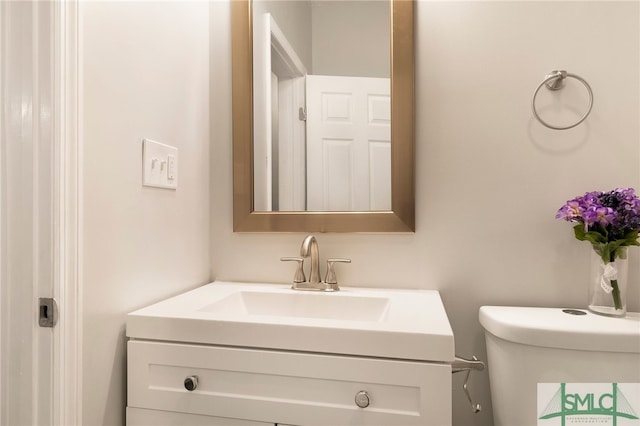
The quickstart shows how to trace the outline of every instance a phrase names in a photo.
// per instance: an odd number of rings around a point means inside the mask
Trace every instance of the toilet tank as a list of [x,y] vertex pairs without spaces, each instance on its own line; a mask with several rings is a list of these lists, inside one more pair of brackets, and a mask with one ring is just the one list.
[[538,402],[538,383],[548,383],[554,385],[542,385],[541,390],[560,388],[561,383],[566,383],[567,389],[588,388],[588,385],[567,385],[601,383],[612,387],[614,383],[631,385],[620,385],[619,389],[625,389],[632,401],[633,411],[640,416],[640,391],[637,385],[640,381],[640,313],[629,313],[623,318],[605,317],[581,310],[567,310],[551,308],[482,306],[479,313],[479,320],[485,330],[488,368],[495,426],[528,426],[561,424],[559,418],[541,419],[549,410],[552,399],[562,399],[558,396],[548,398],[542,393]]

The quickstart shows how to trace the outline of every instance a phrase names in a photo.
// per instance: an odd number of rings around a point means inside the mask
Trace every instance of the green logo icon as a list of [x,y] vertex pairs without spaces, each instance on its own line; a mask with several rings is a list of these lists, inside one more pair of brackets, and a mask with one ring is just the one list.
[[625,396],[620,390],[617,383],[612,383],[612,388],[611,392],[587,392],[583,393],[577,392],[571,393],[566,391],[566,383],[561,383],[559,388],[541,414],[539,419],[543,420],[560,417],[562,426],[565,426],[566,418],[574,416],[582,416],[586,424],[594,416],[607,416],[612,418],[613,425],[617,426],[617,418],[635,419],[639,419],[636,413]]

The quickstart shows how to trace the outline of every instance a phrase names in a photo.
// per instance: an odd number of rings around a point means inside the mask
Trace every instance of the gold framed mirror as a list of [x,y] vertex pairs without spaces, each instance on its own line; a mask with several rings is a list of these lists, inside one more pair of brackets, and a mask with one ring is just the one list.
[[414,98],[414,0],[390,0],[391,24],[390,28],[391,154],[391,211],[255,211],[254,206],[254,176],[253,73],[253,38],[251,0],[235,0],[230,3],[232,8],[233,130],[233,232],[360,232],[364,233],[411,232],[415,231]]

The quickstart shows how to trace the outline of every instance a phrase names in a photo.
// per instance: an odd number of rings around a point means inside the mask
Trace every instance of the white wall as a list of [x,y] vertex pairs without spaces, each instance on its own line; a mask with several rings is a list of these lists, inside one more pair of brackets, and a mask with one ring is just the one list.
[[388,78],[390,74],[390,59],[389,55],[390,35],[390,12],[389,3],[384,1],[329,1],[321,0],[312,2],[312,59],[313,63],[312,74]]
[[[574,239],[570,225],[553,219],[556,211],[566,200],[589,190],[629,186],[640,189],[640,13],[637,2],[418,2],[416,6],[416,234],[407,235],[351,235],[329,234],[318,236],[321,256],[350,257],[354,263],[339,267],[338,275],[343,285],[429,288],[440,290],[456,336],[456,350],[460,355],[486,357],[483,333],[477,319],[478,308],[485,304],[499,304],[582,307],[586,306],[589,246]],[[233,234],[232,228],[231,85],[229,3],[212,3],[212,55],[221,60],[212,70],[211,122],[213,139],[211,161],[212,267],[216,280],[290,282],[294,271],[278,257],[296,254],[304,234]],[[530,103],[532,92],[549,71],[562,67],[587,79],[595,94],[594,110],[584,125],[562,132],[545,129],[532,118]],[[461,389],[461,377],[454,377],[454,425],[492,425],[487,374],[472,378],[471,391],[486,410],[474,417]],[[640,257],[636,248],[630,259],[630,282],[640,282]],[[629,309],[640,311],[640,288],[631,284]],[[547,119],[566,119],[561,111],[549,107]],[[567,88],[565,101],[581,97],[577,89]],[[580,110],[585,104],[576,101],[571,107]]]
[[[81,2],[82,77],[83,175],[83,322],[83,425],[123,425],[126,392],[125,369],[125,313],[208,282],[210,277],[209,196],[209,39],[208,2]],[[179,188],[175,191],[143,187],[141,183],[141,158],[143,137],[179,147]]]
[[254,0],[252,9],[254,22],[254,27],[260,16],[264,13],[270,13],[308,71],[312,69],[312,29],[311,4],[307,1],[271,0]]

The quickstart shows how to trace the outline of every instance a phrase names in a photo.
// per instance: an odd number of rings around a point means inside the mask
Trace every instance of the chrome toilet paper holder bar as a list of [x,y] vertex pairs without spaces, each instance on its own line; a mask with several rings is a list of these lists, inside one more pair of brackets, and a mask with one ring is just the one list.
[[475,355],[470,359],[463,358],[456,355],[452,364],[452,374],[466,371],[466,375],[463,386],[463,389],[474,413],[480,412],[483,409],[479,403],[474,403],[469,391],[468,386],[471,370],[482,371],[485,367],[485,363],[479,360]]

